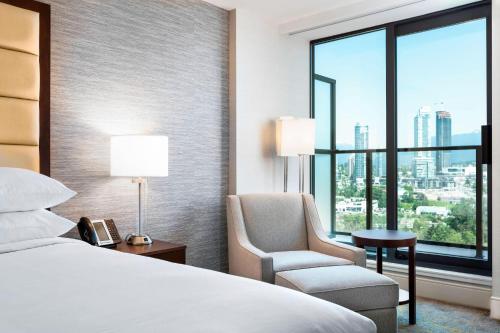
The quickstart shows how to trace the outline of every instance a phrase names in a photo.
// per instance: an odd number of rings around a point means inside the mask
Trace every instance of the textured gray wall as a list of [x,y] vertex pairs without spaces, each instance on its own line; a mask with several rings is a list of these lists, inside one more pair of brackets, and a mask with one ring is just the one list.
[[169,139],[169,178],[150,179],[148,221],[145,229],[154,238],[187,244],[188,264],[219,270],[226,270],[227,255],[224,197],[227,191],[228,153],[228,12],[198,0],[48,0],[52,7],[52,111],[51,134],[52,176],[60,180],[79,193],[77,197],[58,207],[53,211],[76,221],[82,216],[114,218],[121,235],[135,231],[137,188],[127,179],[109,177],[109,139],[111,135],[130,134],[144,134],[167,135]]

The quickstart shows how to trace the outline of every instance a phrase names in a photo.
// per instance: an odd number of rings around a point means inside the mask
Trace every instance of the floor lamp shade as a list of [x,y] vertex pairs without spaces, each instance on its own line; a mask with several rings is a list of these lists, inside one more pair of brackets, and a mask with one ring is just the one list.
[[142,177],[164,177],[168,176],[168,137],[164,136],[150,136],[132,135],[130,136],[115,136],[111,137],[110,164],[111,164],[110,171],[111,176]]
[[284,117],[276,120],[276,150],[278,156],[284,156],[284,192],[287,192],[288,184],[288,156],[299,156],[300,163],[299,166],[299,191],[304,192],[304,161],[305,155],[314,155],[315,149],[315,123],[314,119],[302,118]]
[[276,150],[278,156],[289,156],[310,155],[314,155],[315,143],[315,124],[314,119],[302,118],[281,118],[276,121]]

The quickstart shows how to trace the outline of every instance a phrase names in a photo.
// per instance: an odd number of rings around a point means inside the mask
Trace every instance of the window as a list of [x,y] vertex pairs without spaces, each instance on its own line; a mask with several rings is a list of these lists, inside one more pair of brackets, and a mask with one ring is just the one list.
[[[335,178],[335,186],[330,186],[328,191],[319,191],[315,192],[325,229],[338,235],[348,236],[353,231],[362,228],[366,223],[367,209],[376,214],[384,214],[384,209],[379,209],[378,202],[374,201],[371,205],[366,203],[366,176],[371,177],[373,173],[367,172],[367,168],[374,167],[376,171],[376,177],[381,177],[384,172],[383,156],[375,151],[384,151],[386,126],[385,121],[386,106],[385,91],[386,64],[385,43],[386,29],[375,31],[339,40],[334,43],[319,44],[315,49],[314,102],[315,117],[317,121],[317,161],[329,160],[329,167],[320,162],[316,168],[316,189],[325,187],[326,172],[330,172],[329,181]],[[331,154],[332,149],[338,153]],[[333,170],[335,177],[330,176]]]
[[[491,274],[490,222],[490,167],[485,160],[490,146],[481,134],[491,122],[490,33],[490,5],[484,3],[455,8],[444,12],[312,42],[312,115],[317,121],[316,155],[313,160],[312,177],[313,191],[324,228],[339,241],[350,242],[350,232],[362,229],[395,229],[413,231],[418,235],[417,256],[420,265]],[[406,255],[403,250],[387,252],[388,259],[395,261]]]

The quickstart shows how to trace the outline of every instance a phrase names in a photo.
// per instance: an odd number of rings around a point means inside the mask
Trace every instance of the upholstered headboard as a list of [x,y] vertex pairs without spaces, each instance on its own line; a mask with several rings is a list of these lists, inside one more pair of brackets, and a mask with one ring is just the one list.
[[50,6],[39,2],[28,0],[0,0],[0,166],[16,167],[29,169],[49,175],[50,171]]

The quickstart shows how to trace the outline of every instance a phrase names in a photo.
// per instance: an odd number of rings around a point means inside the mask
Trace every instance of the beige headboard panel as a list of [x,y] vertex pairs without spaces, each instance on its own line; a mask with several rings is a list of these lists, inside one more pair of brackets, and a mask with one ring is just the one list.
[[0,138],[0,166],[25,168],[40,172],[40,167],[40,32],[40,12],[31,10],[0,2]]

